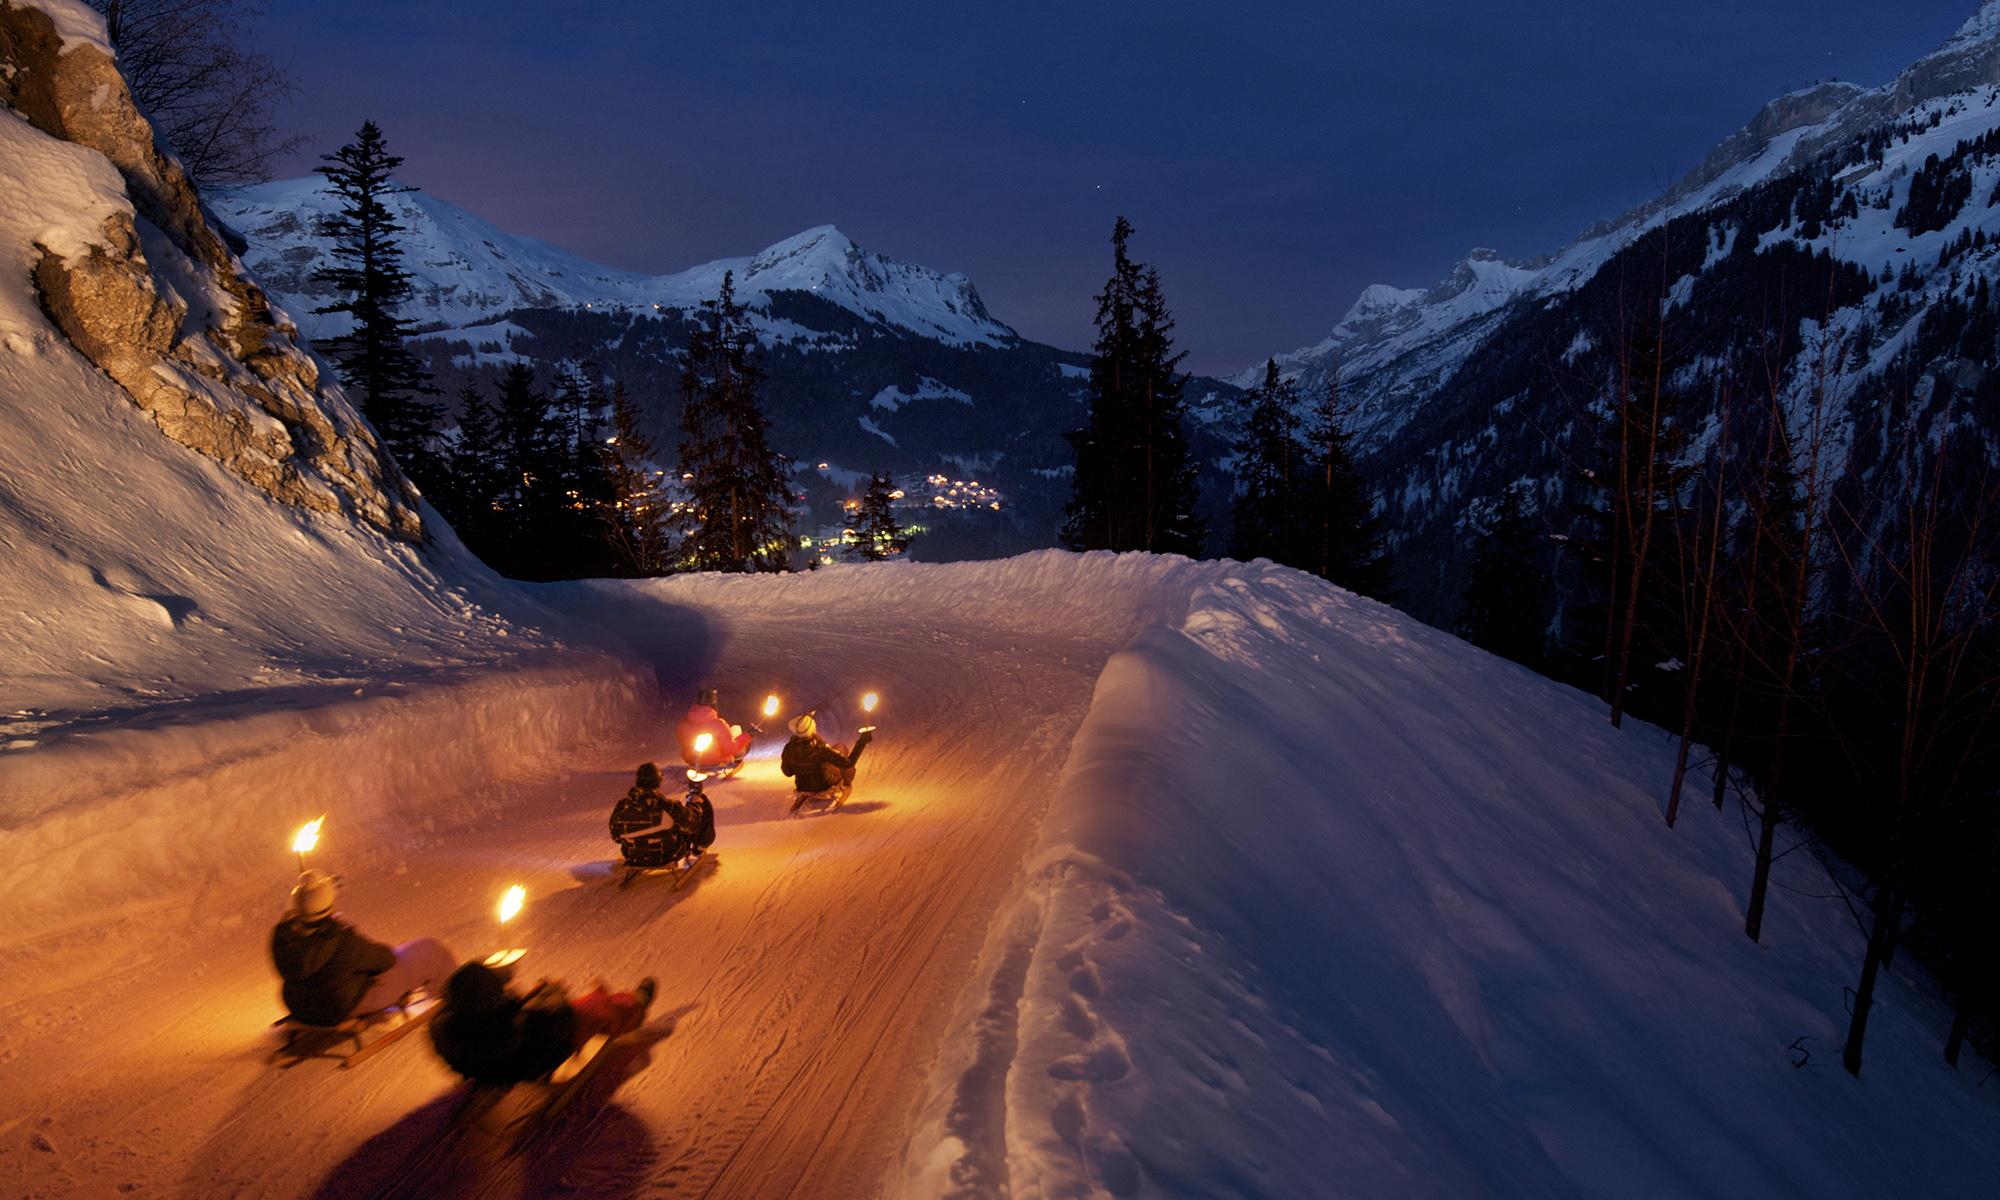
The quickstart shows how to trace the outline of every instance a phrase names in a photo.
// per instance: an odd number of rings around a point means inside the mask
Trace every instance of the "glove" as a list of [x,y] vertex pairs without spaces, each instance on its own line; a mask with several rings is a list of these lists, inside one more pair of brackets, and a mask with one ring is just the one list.
[[870,729],[861,733],[857,739],[856,744],[857,749],[868,744],[872,741],[874,734],[874,730]]

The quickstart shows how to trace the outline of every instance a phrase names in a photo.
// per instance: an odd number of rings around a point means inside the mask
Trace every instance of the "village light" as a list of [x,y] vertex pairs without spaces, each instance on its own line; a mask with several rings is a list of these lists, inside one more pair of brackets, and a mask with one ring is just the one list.
[[305,856],[315,849],[325,816],[323,815],[302,826],[296,833],[292,843],[292,848],[297,856],[301,873],[305,870],[306,861]]

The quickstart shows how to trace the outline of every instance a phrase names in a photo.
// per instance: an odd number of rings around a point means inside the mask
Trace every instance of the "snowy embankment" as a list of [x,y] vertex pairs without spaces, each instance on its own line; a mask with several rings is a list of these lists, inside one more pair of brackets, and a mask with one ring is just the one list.
[[1142,632],[1104,669],[1020,888],[992,927],[977,980],[905,1156],[907,1194],[1053,1196],[1879,1195],[1906,1192],[1920,1176],[1926,1195],[1985,1195],[2000,1171],[2000,1097],[1976,1090],[1983,1064],[1954,1075],[1938,1061],[1942,1014],[1923,980],[1900,976],[1872,1028],[1865,1076],[1841,1072],[1837,1050],[1860,936],[1807,853],[1782,860],[1765,947],[1739,932],[1750,861],[1739,814],[1699,806],[1670,832],[1659,816],[1671,748],[1657,729],[1611,730],[1593,701],[1369,602],[1261,563],[1196,587],[1183,619]]
[[651,695],[652,674],[590,647],[587,636],[480,565],[439,520],[380,455],[373,434],[205,223],[178,168],[163,158],[111,66],[101,20],[79,2],[0,6],[0,95],[23,103],[0,118],[0,863],[0,920],[14,935],[108,919],[125,904],[283,867],[289,826],[327,812],[351,849],[466,816],[490,779],[530,772],[540,759],[587,736],[615,735]]

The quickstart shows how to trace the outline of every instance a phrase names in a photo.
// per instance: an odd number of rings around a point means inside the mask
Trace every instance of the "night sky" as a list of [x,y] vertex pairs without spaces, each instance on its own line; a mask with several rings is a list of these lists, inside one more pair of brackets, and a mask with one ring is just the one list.
[[[1111,218],[1122,211],[1137,225],[1136,253],[1160,266],[1192,369],[1222,372],[1321,338],[1366,283],[1428,286],[1474,245],[1521,257],[1554,250],[1585,226],[1659,192],[1777,93],[1827,77],[1878,84],[1939,43],[1977,7],[1976,0],[1511,0],[1407,0],[1401,3],[1032,3],[608,0],[573,5],[515,0],[276,0],[254,31],[301,85],[290,119],[329,151],[367,117],[382,123],[409,181],[502,225],[612,265],[657,273],[754,250],[811,225],[832,222],[869,250],[972,277],[993,314],[1031,337],[1078,349],[1088,344],[1092,294],[1107,272]],[[317,160],[303,153],[280,167],[301,175]]]

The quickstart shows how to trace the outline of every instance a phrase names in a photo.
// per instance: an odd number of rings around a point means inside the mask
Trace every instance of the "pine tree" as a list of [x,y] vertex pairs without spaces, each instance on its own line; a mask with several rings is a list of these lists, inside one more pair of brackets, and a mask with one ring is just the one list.
[[1062,539],[1073,549],[1141,550],[1196,555],[1202,551],[1206,531],[1195,512],[1196,479],[1184,428],[1183,377],[1177,369],[1185,355],[1173,350],[1174,322],[1166,306],[1157,270],[1129,257],[1130,223],[1121,215],[1114,224],[1114,271],[1098,298],[1097,333],[1090,379],[1090,411],[1085,427],[1068,434],[1075,456],[1075,476]]
[[1371,494],[1353,458],[1352,439],[1339,398],[1337,370],[1329,370],[1326,388],[1314,406],[1309,434],[1312,491],[1304,511],[1310,568],[1322,578],[1354,592],[1380,599],[1390,596],[1389,566],[1378,516],[1374,514]]
[[552,578],[543,535],[558,504],[560,472],[556,459],[558,440],[547,396],[538,389],[532,369],[518,360],[504,370],[497,389],[499,483],[496,498],[500,511],[495,552],[488,560],[505,574],[521,578]]
[[422,483],[440,476],[429,450],[438,415],[425,397],[433,392],[426,370],[405,343],[413,328],[397,311],[412,293],[411,277],[403,267],[397,236],[404,229],[385,204],[386,197],[412,189],[393,183],[392,172],[405,160],[389,153],[379,128],[371,121],[362,125],[355,141],[324,157],[327,164],[317,168],[343,202],[342,210],[327,219],[322,230],[331,240],[332,263],[314,271],[313,279],[329,285],[341,298],[314,311],[318,314],[347,313],[355,323],[348,333],[319,342],[320,348],[338,365],[342,383],[356,394],[362,408],[398,461]]
[[1465,599],[1465,613],[1459,627],[1463,636],[1478,646],[1528,666],[1538,668],[1545,658],[1551,599],[1544,553],[1546,542],[1539,518],[1526,511],[1519,488],[1509,487],[1485,525]]
[[1310,570],[1311,547],[1302,538],[1304,522],[1300,510],[1302,486],[1308,482],[1298,444],[1297,390],[1294,381],[1281,379],[1274,360],[1268,360],[1263,383],[1249,394],[1242,414],[1242,428],[1237,444],[1236,494],[1233,505],[1232,556],[1246,561],[1260,557]]
[[767,444],[768,423],[759,407],[758,392],[763,376],[754,359],[755,335],[743,307],[735,299],[732,273],[726,273],[717,300],[704,301],[686,350],[682,378],[680,466],[689,496],[681,512],[681,558],[688,569],[722,571],[776,571],[786,569],[796,539],[791,527],[788,460]]
[[599,450],[605,492],[595,503],[604,538],[619,573],[633,578],[664,574],[670,565],[667,526],[669,507],[660,487],[658,470],[653,465],[654,448],[642,428],[640,409],[620,383],[613,383],[611,398],[613,435]]
[[478,389],[468,384],[459,393],[458,433],[449,462],[448,485],[436,499],[462,540],[483,558],[490,552],[499,514],[496,509],[504,482],[500,438],[493,410]]
[[612,496],[598,452],[603,449],[604,400],[590,364],[566,363],[556,374],[555,394],[549,408],[550,465],[555,477],[553,504],[541,535],[553,551],[551,566],[558,578],[584,578],[612,571],[617,565],[604,544],[597,512]]
[[893,502],[899,495],[892,477],[884,473],[873,473],[868,488],[861,501],[856,523],[859,551],[863,558],[870,561],[879,561],[900,554],[908,548],[911,539],[893,513]]

